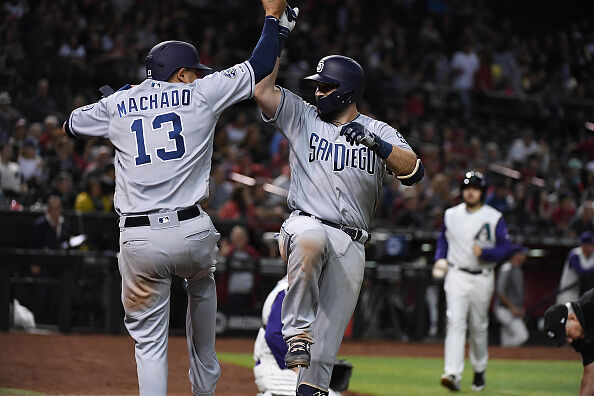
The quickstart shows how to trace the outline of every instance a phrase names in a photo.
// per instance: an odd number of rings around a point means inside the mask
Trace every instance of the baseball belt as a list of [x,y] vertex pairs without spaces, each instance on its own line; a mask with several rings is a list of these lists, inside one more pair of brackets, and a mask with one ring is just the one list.
[[[139,216],[126,216],[124,223],[124,227],[129,228],[129,227],[148,226],[150,225],[149,215],[141,215]],[[188,220],[200,216],[200,208],[196,205],[194,205],[177,211],[178,220],[181,221]]]
[[488,268],[475,270],[461,267],[455,265],[450,263],[448,263],[448,265],[464,272],[474,275],[476,275],[488,273],[492,270]]
[[344,232],[354,241],[364,244],[371,240],[371,233],[366,232],[365,230],[336,223],[321,219],[302,210],[298,210],[297,213],[299,215],[311,217],[319,221],[323,224],[340,230]]

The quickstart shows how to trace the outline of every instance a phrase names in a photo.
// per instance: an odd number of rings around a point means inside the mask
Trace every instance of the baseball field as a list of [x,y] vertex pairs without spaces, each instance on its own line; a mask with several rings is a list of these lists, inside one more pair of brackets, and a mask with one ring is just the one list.
[[[126,395],[137,394],[136,373],[132,340],[126,336],[86,335],[36,335],[20,333],[0,334],[0,394],[53,394],[68,395],[81,394]],[[368,395],[445,395],[450,392],[438,386],[443,364],[441,343],[407,344],[388,342],[347,342],[341,348],[340,357],[347,358],[355,367],[347,396]],[[487,374],[487,388],[480,394],[487,395],[577,395],[582,368],[578,355],[569,348],[560,349],[544,347],[501,348],[490,347],[491,358]],[[223,372],[217,388],[217,396],[255,395],[257,391],[252,374],[253,362],[251,354],[254,341],[247,339],[230,339],[222,338],[217,341],[217,349]],[[187,378],[188,362],[184,337],[170,337],[169,356],[169,395],[190,395]],[[460,395],[475,393],[470,390],[472,371],[467,365]]]

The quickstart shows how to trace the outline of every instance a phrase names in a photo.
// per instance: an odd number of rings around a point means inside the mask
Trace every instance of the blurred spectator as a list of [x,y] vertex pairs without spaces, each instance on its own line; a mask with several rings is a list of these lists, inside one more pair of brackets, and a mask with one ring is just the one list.
[[52,182],[51,191],[51,195],[54,195],[60,197],[62,204],[63,208],[68,209],[74,209],[74,202],[76,197],[73,190],[73,183],[72,178],[69,173],[65,172],[60,172]]
[[73,157],[73,143],[65,136],[59,136],[54,143],[53,151],[49,156],[47,161],[48,175],[48,179],[53,180],[59,172],[66,172],[72,175],[73,178],[76,182],[80,176],[80,171],[75,159]]
[[227,267],[229,271],[228,286],[227,290],[229,294],[227,306],[229,313],[233,313],[244,314],[253,308],[255,285],[254,270],[251,270],[249,265],[253,259],[259,258],[260,254],[254,247],[250,245],[249,236],[245,227],[238,225],[233,227],[230,234],[230,243],[225,240],[221,243],[220,255],[227,258]]
[[68,225],[62,215],[63,209],[60,198],[52,195],[48,198],[46,211],[45,215],[37,219],[33,224],[30,241],[30,247],[37,249],[62,249],[66,248],[70,233]]
[[480,66],[480,61],[474,50],[472,43],[468,40],[464,45],[464,49],[455,53],[452,58],[451,67],[453,76],[452,83],[452,87],[460,91],[460,96],[466,118],[470,117],[471,107],[470,91],[474,88],[474,77]]
[[230,195],[229,199],[221,208],[218,213],[218,218],[222,220],[243,220],[255,218],[255,209],[247,188],[239,186],[234,188]]
[[510,208],[510,196],[508,195],[507,188],[503,182],[498,182],[495,186],[494,192],[487,196],[486,203],[504,214],[508,212]]
[[572,198],[569,194],[562,194],[560,198],[560,202],[558,206],[553,210],[552,215],[552,220],[558,228],[564,231],[567,230],[569,222],[576,212]]
[[3,90],[0,94],[0,140],[6,140],[13,127],[18,119],[22,118],[21,113],[13,107],[11,105],[11,97],[9,93]]
[[234,120],[225,127],[225,132],[227,136],[228,143],[233,146],[238,147],[245,137],[247,132],[247,118],[244,112],[238,112]]
[[5,196],[9,198],[16,198],[21,193],[26,191],[26,187],[22,182],[22,174],[20,166],[18,163],[11,161],[12,153],[12,147],[6,143],[0,143],[0,186]]
[[569,223],[569,237],[575,238],[587,231],[594,232],[594,202],[590,200],[585,201],[578,211],[578,213]]
[[261,221],[281,221],[285,220],[286,206],[284,202],[280,203],[275,198],[276,196],[264,190],[264,180],[258,180],[252,191],[252,198],[254,205],[256,218]]
[[49,115],[58,113],[58,106],[54,99],[49,95],[49,83],[47,79],[43,78],[38,81],[35,94],[26,102],[25,109],[27,113],[27,118],[33,121],[42,121]]
[[107,195],[103,193],[100,180],[96,177],[90,177],[87,179],[85,191],[79,193],[75,200],[74,209],[81,212],[100,212],[107,213],[111,211],[112,199]]
[[40,185],[44,182],[43,178],[44,164],[42,158],[37,153],[37,145],[35,140],[31,138],[27,138],[25,141],[20,153],[18,160],[24,182],[29,184]]
[[[47,201],[46,213],[35,221],[32,227],[29,247],[36,249],[44,249],[61,250],[67,248],[70,235],[69,227],[62,215],[62,207],[60,198],[55,196],[50,196]],[[41,282],[36,285],[34,293],[33,312],[38,323],[48,323],[56,321],[55,310],[57,303],[58,293],[52,292],[50,285],[46,282]],[[31,274],[39,278],[56,278],[60,273],[55,267],[45,264],[35,264],[30,267]]]
[[497,274],[496,297],[494,309],[494,313],[501,326],[500,334],[501,336],[501,345],[505,347],[514,347],[522,345],[528,340],[529,334],[524,319],[525,314],[524,303],[524,279],[522,270],[522,266],[526,260],[527,256],[527,249],[519,245],[516,245],[512,247],[509,259],[500,267]]
[[594,273],[594,234],[590,232],[584,232],[580,237],[580,246],[572,249],[569,253],[565,262],[559,285],[557,299],[557,304],[564,304],[568,302],[576,301],[580,296],[580,278]]
[[523,164],[527,160],[529,156],[538,152],[539,150],[539,146],[537,142],[533,140],[533,134],[531,129],[526,129],[523,133],[521,138],[516,139],[512,144],[508,152],[507,160],[512,164]]
[[227,180],[224,167],[222,164],[217,164],[212,167],[211,176],[209,186],[210,191],[208,203],[205,207],[210,209],[213,211],[219,211],[225,203],[229,200],[233,187],[232,183]]

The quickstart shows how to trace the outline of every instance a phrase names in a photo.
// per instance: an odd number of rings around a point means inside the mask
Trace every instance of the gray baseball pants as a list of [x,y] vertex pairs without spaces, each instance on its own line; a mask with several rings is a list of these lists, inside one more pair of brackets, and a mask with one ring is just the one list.
[[168,367],[167,362],[170,290],[172,274],[187,279],[188,306],[186,319],[187,343],[190,363],[189,376],[193,394],[203,396],[213,395],[220,375],[220,368],[215,351],[216,288],[213,274],[216,263],[217,243],[220,237],[208,215],[202,211],[200,216],[180,222],[176,212],[149,215],[151,226],[124,227],[125,217],[120,218],[120,243],[119,268],[122,279],[122,301],[125,312],[124,324],[135,342],[135,352],[140,396],[163,396],[167,394],[167,383]]
[[288,265],[289,288],[282,305],[283,338],[287,341],[296,336],[314,341],[311,347],[311,363],[309,368],[300,368],[297,384],[305,383],[323,390],[328,390],[333,366],[346,328],[356,306],[364,274],[365,253],[363,244],[352,241],[350,237],[338,229],[325,225],[310,217],[292,215],[282,226],[278,242],[281,255]]

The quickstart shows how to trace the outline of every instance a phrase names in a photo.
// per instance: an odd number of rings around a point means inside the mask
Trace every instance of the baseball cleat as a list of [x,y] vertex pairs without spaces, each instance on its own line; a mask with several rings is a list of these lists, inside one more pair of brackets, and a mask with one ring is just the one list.
[[284,359],[287,368],[291,369],[297,367],[309,367],[311,357],[310,353],[310,349],[311,343],[305,340],[301,339],[296,339],[289,341],[289,347]]
[[451,390],[452,391],[457,391],[461,390],[460,381],[456,379],[454,375],[447,375],[443,374],[439,383],[443,386]]
[[474,391],[478,392],[483,390],[485,386],[485,383],[484,372],[475,372],[471,389]]

